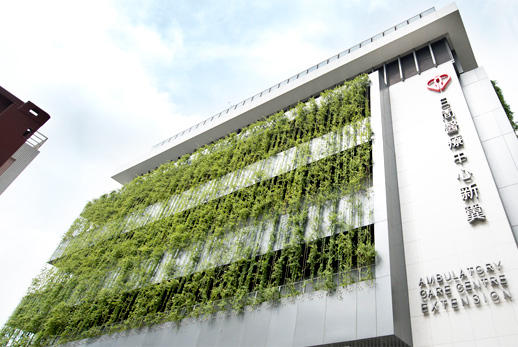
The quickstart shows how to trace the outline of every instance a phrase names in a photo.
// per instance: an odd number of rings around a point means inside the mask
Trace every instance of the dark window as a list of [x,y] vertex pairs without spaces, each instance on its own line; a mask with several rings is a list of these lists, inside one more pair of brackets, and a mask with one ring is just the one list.
[[0,95],[0,112],[4,111],[6,108],[12,104],[12,102],[8,99],[2,95]]
[[26,138],[28,138],[32,135],[33,131],[33,130],[29,128],[30,129],[28,129],[24,132],[22,136]]
[[443,39],[431,45],[433,50],[436,61],[438,65],[447,62],[451,60],[451,58],[448,49],[446,45],[445,39]]
[[411,53],[401,58],[401,66],[403,71],[403,75],[404,79],[406,79],[416,75],[418,74],[415,64],[415,62],[413,53]]
[[392,85],[396,83],[401,81],[399,69],[398,59],[386,65],[387,73],[387,81],[388,85]]
[[419,66],[420,71],[422,72],[434,67],[434,64],[428,46],[426,46],[415,52],[416,53],[417,59]]

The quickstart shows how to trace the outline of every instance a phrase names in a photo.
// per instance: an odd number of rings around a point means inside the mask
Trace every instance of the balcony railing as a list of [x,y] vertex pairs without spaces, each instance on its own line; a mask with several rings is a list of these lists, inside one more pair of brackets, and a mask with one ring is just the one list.
[[34,149],[39,149],[47,140],[48,138],[44,135],[36,131],[31,137],[26,140],[26,143],[32,147],[36,148]]

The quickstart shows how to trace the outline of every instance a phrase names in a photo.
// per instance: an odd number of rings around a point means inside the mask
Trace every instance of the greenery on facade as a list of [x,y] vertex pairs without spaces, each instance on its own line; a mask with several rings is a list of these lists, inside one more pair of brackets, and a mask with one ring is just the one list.
[[[303,290],[333,290],[337,284],[344,285],[373,276],[369,269],[375,258],[372,226],[359,226],[353,218],[360,218],[365,208],[362,203],[370,186],[372,166],[368,98],[368,77],[361,76],[344,85],[323,93],[318,101],[311,100],[294,108],[289,115],[280,112],[172,162],[163,165],[154,171],[135,179],[120,189],[88,203],[79,217],[64,236],[62,243],[68,245],[65,252],[51,262],[53,267],[38,276],[0,334],[0,344],[10,339],[20,345],[42,345],[94,336],[120,330],[228,310],[241,311],[246,306],[298,294]],[[259,170],[254,174],[258,182],[150,222],[123,229],[116,227],[131,214],[137,214],[149,206],[232,173],[295,147],[301,164],[272,178]],[[333,133],[329,147],[346,142],[355,144],[316,161],[300,160],[312,154],[309,141]],[[247,228],[264,229],[265,220],[275,226],[271,231],[261,230],[262,235],[268,235],[266,242],[250,242],[241,231]],[[310,211],[329,211],[315,223],[308,225]],[[337,206],[345,198],[350,207],[348,214],[341,213]],[[214,259],[206,255],[211,254],[229,254],[229,260]],[[363,267],[366,271],[352,271]],[[275,232],[282,229],[290,232]]]
[[501,88],[497,86],[497,81],[491,80],[491,82],[496,93],[505,112],[515,133],[518,131],[518,125],[514,120],[514,116],[513,118],[514,113],[510,108],[510,106],[506,101],[503,95]]

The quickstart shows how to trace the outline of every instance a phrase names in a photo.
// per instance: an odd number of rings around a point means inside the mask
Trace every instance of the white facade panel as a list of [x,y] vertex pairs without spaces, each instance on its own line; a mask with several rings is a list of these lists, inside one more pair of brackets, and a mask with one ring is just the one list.
[[[518,285],[518,250],[499,195],[513,195],[511,190],[499,193],[495,180],[513,185],[518,175],[511,173],[498,161],[490,167],[492,157],[499,157],[514,165],[512,155],[507,148],[498,123],[493,114],[496,105],[491,97],[487,103],[479,96],[492,91],[476,83],[478,75],[466,76],[471,88],[462,88],[452,64],[448,63],[390,87],[391,107],[393,122],[396,157],[410,306],[412,333],[414,346],[423,346],[465,343],[473,345],[485,340],[494,346],[509,340],[501,339],[512,335],[518,342],[518,303],[504,296],[514,294]],[[457,135],[461,135],[464,143],[459,149],[450,149],[443,119],[441,101],[444,97],[450,104],[458,124]],[[442,93],[427,90],[427,82],[436,75],[446,74],[451,77],[451,82]],[[474,204],[480,205],[486,218],[469,223],[465,208]],[[475,183],[478,188],[478,197],[466,202],[462,199],[460,189]],[[457,179],[462,168],[473,174],[472,182],[465,183]],[[466,160],[462,164],[454,162],[454,156],[462,152]],[[480,116],[472,118],[471,108],[480,110]],[[449,273],[459,278],[446,280]],[[487,150],[483,143],[483,139],[487,139]],[[474,97],[475,105],[468,104]],[[461,279],[461,269],[465,276]]]
[[509,221],[513,229],[514,237],[518,242],[518,208],[516,202],[516,198],[518,191],[518,140],[491,84],[483,68],[479,68],[461,75],[460,82],[484,150]]

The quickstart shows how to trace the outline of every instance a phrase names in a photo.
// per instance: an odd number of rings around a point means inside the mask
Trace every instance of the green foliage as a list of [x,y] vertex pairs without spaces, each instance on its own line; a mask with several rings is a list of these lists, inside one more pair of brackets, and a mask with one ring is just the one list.
[[491,82],[496,93],[505,112],[514,131],[516,132],[518,129],[518,124],[515,122],[513,117],[514,113],[515,112],[511,111],[510,106],[506,101],[503,95],[501,88],[497,86],[497,81],[491,80]]
[[[322,93],[320,101],[310,100],[305,104],[300,103],[287,114],[280,112],[183,157],[135,179],[120,189],[88,203],[79,217],[63,237],[61,253],[51,262],[54,268],[39,275],[0,334],[1,341],[15,340],[22,344],[52,344],[54,336],[60,336],[60,343],[129,328],[144,326],[167,320],[178,321],[185,317],[212,314],[218,310],[229,309],[239,312],[246,306],[299,293],[307,283],[326,290],[333,290],[337,284],[337,272],[341,284],[346,285],[358,279],[351,275],[355,267],[369,267],[376,257],[371,227],[355,228],[364,209],[359,198],[371,185],[371,149],[367,92],[369,82],[366,76],[361,76],[343,86]],[[275,157],[296,147],[295,166],[272,177],[258,164],[252,173],[253,184],[232,187],[217,185],[226,177],[263,160]],[[182,194],[202,194],[199,202],[162,202]],[[323,144],[326,155],[317,158],[309,143],[316,138]],[[346,216],[337,208],[342,198],[352,207]],[[309,211],[316,211],[319,219],[309,224]],[[165,208],[149,211],[158,203]],[[324,211],[332,210],[326,218],[322,217]]]

